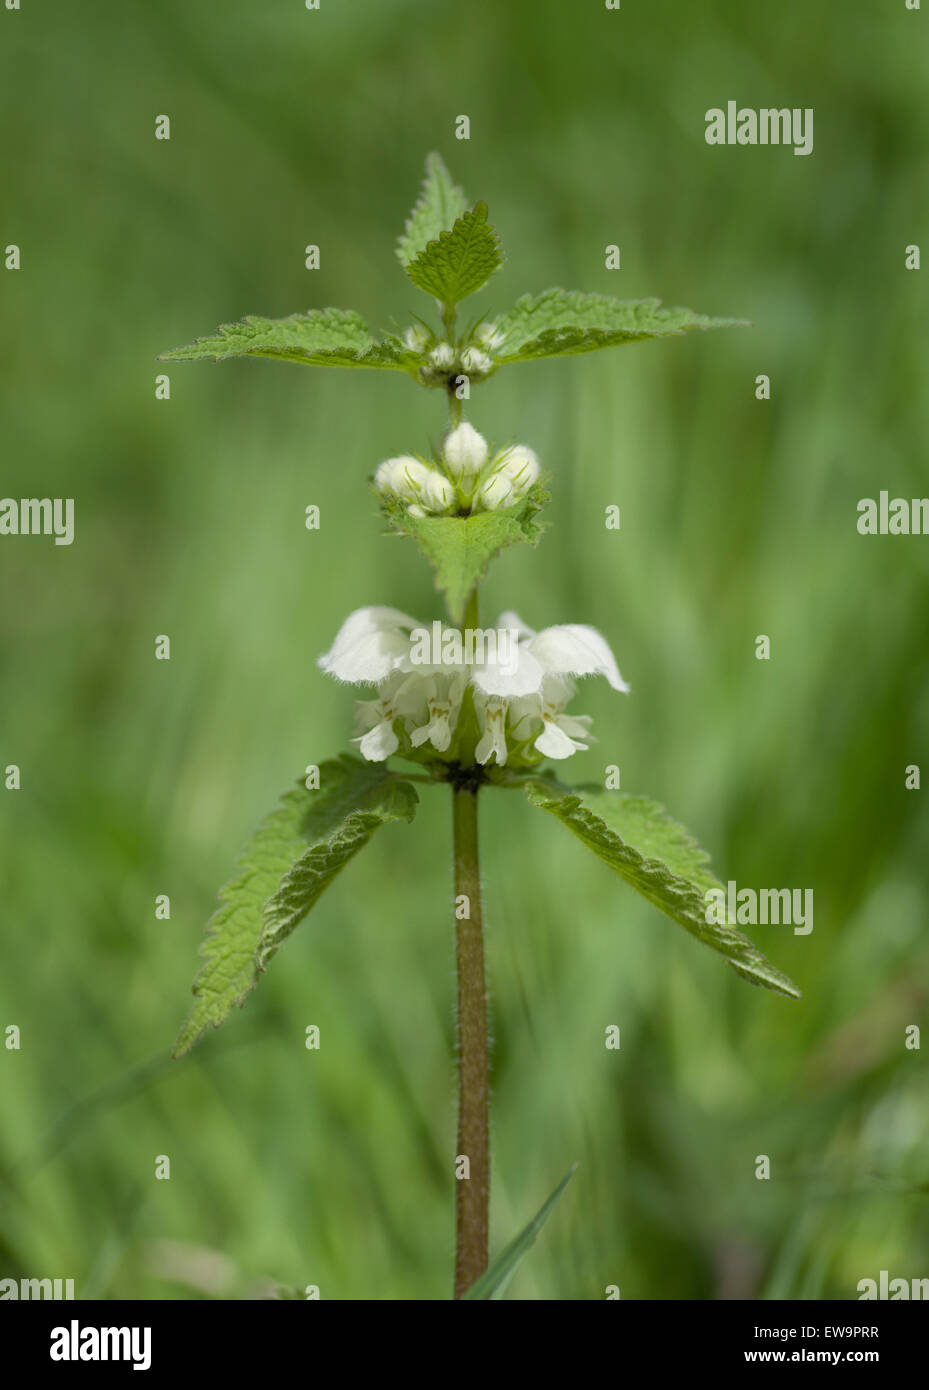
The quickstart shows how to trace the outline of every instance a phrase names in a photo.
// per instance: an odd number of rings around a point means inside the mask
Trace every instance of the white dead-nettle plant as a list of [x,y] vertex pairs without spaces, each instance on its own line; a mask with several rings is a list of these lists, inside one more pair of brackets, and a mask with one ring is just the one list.
[[222,326],[216,335],[164,355],[168,360],[268,356],[315,366],[393,370],[443,394],[449,411],[444,436],[435,452],[387,458],[370,481],[389,529],[413,539],[431,564],[446,613],[425,624],[387,605],[361,608],[346,619],[319,665],[336,680],[371,689],[355,706],[357,752],[321,763],[287,792],[244,850],[234,879],[224,888],[201,951],[205,961],[194,985],[195,1003],[174,1050],[179,1057],[248,994],[279,947],[344,865],[385,822],[413,820],[422,795],[451,793],[455,902],[469,909],[449,913],[456,936],[458,979],[459,1122],[456,1151],[448,1160],[456,1175],[456,1298],[497,1298],[570,1178],[573,1167],[529,1225],[488,1264],[490,1181],[488,1031],[478,839],[478,800],[488,792],[514,794],[552,815],[635,889],[701,941],[723,954],[742,978],[795,998],[799,991],[734,926],[707,921],[704,894],[720,887],[698,845],[653,801],[598,784],[567,785],[544,765],[565,760],[593,743],[589,716],[570,712],[578,680],[598,674],[618,693],[628,690],[606,639],[593,627],[575,623],[532,629],[508,611],[487,631],[479,626],[479,588],[490,563],[505,546],[537,544],[544,528],[537,516],[549,498],[535,451],[521,442],[492,448],[461,412],[473,389],[508,365],[736,324],[647,300],[630,302],[558,289],[522,297],[508,309],[459,328],[458,306],[494,279],[503,255],[482,201],[470,208],[437,155],[429,156],[425,183],[397,247],[408,280],[438,306],[439,327],[418,319],[406,332],[376,335],[355,311],[316,309],[281,320],[252,317]]

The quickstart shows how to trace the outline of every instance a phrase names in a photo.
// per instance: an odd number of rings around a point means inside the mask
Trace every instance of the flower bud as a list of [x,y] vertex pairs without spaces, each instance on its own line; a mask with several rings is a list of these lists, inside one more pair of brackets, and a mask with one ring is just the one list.
[[442,474],[412,456],[400,456],[382,462],[376,471],[374,481],[376,487],[382,494],[391,495],[408,504],[416,504],[428,512],[444,511],[453,502],[454,494],[451,484]]
[[447,435],[442,449],[449,473],[456,483],[465,493],[469,493],[477,476],[486,464],[489,452],[487,444],[483,437],[467,422],[462,422]]
[[538,459],[533,450],[523,445],[516,445],[503,453],[495,460],[490,471],[478,490],[473,506],[474,510],[492,510],[513,505],[524,497],[539,476],[540,468]]
[[480,325],[475,336],[482,346],[489,351],[497,350],[503,345],[506,335],[498,331],[496,325],[492,323]]
[[453,349],[449,343],[445,342],[441,342],[434,347],[430,355],[430,360],[433,366],[440,368],[449,368],[453,365],[455,358],[455,354]]
[[465,373],[472,376],[483,376],[490,372],[493,366],[492,359],[484,352],[472,346],[464,351],[461,358],[461,364]]
[[404,345],[412,352],[422,353],[431,339],[426,330],[418,326],[411,326],[406,329],[403,336]]

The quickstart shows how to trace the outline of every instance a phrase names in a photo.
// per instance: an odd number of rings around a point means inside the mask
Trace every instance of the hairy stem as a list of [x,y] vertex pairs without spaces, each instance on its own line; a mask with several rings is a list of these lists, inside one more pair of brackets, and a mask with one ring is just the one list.
[[[487,1267],[488,1253],[490,1173],[489,1132],[489,1060],[482,910],[478,845],[477,786],[458,785],[453,791],[453,819],[457,977],[459,1113],[457,1151],[458,1160],[467,1158],[467,1176],[456,1177],[456,1237],[455,1298],[460,1298]],[[478,592],[476,585],[470,596],[464,617],[465,630],[479,626]],[[460,749],[464,761],[473,761],[473,743]]]
[[[478,845],[477,790],[460,789],[453,792],[454,863],[455,867],[459,1106],[457,1153],[455,1298],[460,1298],[487,1267],[488,1251],[490,1174],[487,1005]],[[460,1176],[463,1159],[467,1159],[466,1176]]]
[[[453,429],[461,422],[462,414],[462,402],[455,391],[454,378],[450,378],[447,393],[449,417],[449,429]],[[456,329],[457,311],[455,305],[443,305],[441,314],[447,340],[454,348],[457,344]],[[472,596],[472,601],[476,601],[476,589]]]

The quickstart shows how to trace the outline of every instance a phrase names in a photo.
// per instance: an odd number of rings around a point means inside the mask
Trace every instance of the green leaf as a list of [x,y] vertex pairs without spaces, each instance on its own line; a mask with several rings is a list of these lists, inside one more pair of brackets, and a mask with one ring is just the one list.
[[568,1172],[534,1218],[503,1250],[491,1263],[488,1268],[463,1295],[461,1300],[500,1300],[513,1277],[518,1266],[535,1240],[577,1169],[578,1164],[574,1163]]
[[310,846],[281,880],[277,890],[264,906],[265,922],[256,955],[259,970],[263,970],[282,943],[315,904],[322,892],[353,856],[367,844],[376,829],[387,822],[400,819],[412,822],[419,798],[413,785],[383,771],[379,781],[371,783],[364,792],[341,798],[342,813],[332,817],[325,834]]
[[243,356],[269,357],[318,366],[385,368],[415,372],[421,359],[391,334],[376,340],[363,318],[354,311],[326,308],[275,320],[254,316],[220,326],[215,336],[198,339],[192,344],[165,352],[159,360],[186,360],[209,359],[216,361]]
[[[241,1006],[273,952],[265,941],[267,926],[263,910],[295,863],[305,854],[308,845],[346,844],[339,837],[344,831],[359,849],[352,817],[360,807],[364,816],[381,800],[391,800],[387,789],[401,785],[387,768],[344,755],[320,765],[320,790],[309,791],[303,783],[285,793],[276,809],[269,815],[240,855],[235,876],[220,892],[220,906],[210,920],[200,953],[205,962],[193,985],[195,1003],[174,1048],[175,1058],[187,1053],[208,1026],[219,1027],[235,1005]],[[349,856],[343,855],[320,884],[316,897]],[[406,799],[415,805],[415,791],[402,783],[413,796]]]
[[494,353],[495,361],[502,363],[545,357],[576,354],[621,344],[682,334],[686,331],[745,325],[744,320],[706,317],[684,308],[663,308],[659,299],[620,301],[608,296],[566,291],[555,287],[536,296],[524,295],[494,325],[497,332],[505,335],[505,340]]
[[746,936],[729,926],[707,923],[705,891],[723,887],[708,868],[709,857],[683,827],[672,820],[661,806],[647,799],[607,790],[596,785],[564,787],[553,776],[528,779],[525,784],[529,802],[553,814],[636,890],[701,941],[725,956],[741,977],[792,998],[800,998],[800,990],[765,958]]
[[412,283],[446,306],[451,306],[480,289],[504,260],[497,235],[487,221],[487,205],[479,201],[473,209],[458,217],[450,230],[441,232],[437,239],[430,241],[413,261],[406,266],[406,272]]
[[398,240],[397,254],[404,267],[408,267],[430,241],[438,238],[441,232],[449,230],[466,209],[466,200],[462,189],[455,185],[439,154],[433,151],[426,159],[426,176],[419,198],[407,220],[404,232]]
[[485,573],[491,561],[500,551],[515,543],[536,544],[547,524],[534,519],[550,495],[537,483],[522,500],[511,507],[464,516],[428,516],[421,518],[412,517],[402,503],[384,501],[384,510],[394,530],[412,536],[434,569],[436,588],[445,595],[452,622],[460,624],[472,589]]

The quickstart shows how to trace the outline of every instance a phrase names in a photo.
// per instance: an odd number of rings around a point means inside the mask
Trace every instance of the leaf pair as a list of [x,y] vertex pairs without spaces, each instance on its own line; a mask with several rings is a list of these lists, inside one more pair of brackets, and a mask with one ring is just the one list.
[[[467,364],[453,357],[451,366],[480,381],[501,365],[546,357],[570,355],[697,330],[740,325],[744,320],[712,318],[681,308],[662,308],[659,299],[629,301],[553,288],[535,296],[525,295],[472,342],[490,365],[469,373]],[[391,332],[376,336],[357,312],[327,307],[277,320],[252,316],[221,326],[217,333],[162,354],[161,360],[225,359],[242,356],[270,357],[314,366],[361,367],[405,371],[424,384],[441,384],[445,377],[431,368],[429,355],[437,340],[428,334],[417,347]],[[487,205],[480,201],[469,209],[463,192],[453,182],[438,153],[427,156],[424,186],[397,245],[397,254],[410,281],[448,311],[484,286],[504,259],[499,239],[487,220]]]
[[[302,784],[287,792],[241,854],[234,879],[220,892],[220,907],[211,919],[201,951],[205,962],[194,984],[195,1004],[176,1044],[174,1056],[186,1054],[208,1026],[219,1027],[235,1005],[241,1005],[274,954],[349,860],[366,845],[377,828],[393,820],[413,820],[419,800],[414,786],[383,765],[344,755],[320,765],[320,790],[310,791]],[[722,887],[710,870],[707,853],[659,805],[647,799],[592,786],[564,787],[554,776],[511,773],[499,778],[500,786],[523,787],[531,804],[551,813],[638,892],[701,941],[726,957],[740,976],[789,997],[799,997],[799,990],[738,930],[706,921],[706,893]]]
[[[287,792],[242,853],[235,878],[220,892],[221,905],[211,920],[202,949],[205,963],[194,984],[195,1004],[174,1048],[176,1058],[187,1053],[208,1026],[218,1027],[236,1004],[241,1005],[278,948],[317,901],[322,892],[380,826],[394,820],[412,820],[419,800],[413,785],[383,766],[343,755],[320,766],[320,789],[310,792],[303,783]],[[685,830],[653,801],[592,786],[565,787],[552,775],[512,774],[499,778],[500,786],[523,787],[530,803],[549,812],[641,894],[696,937],[725,956],[740,976],[789,997],[800,997],[797,987],[768,961],[740,931],[706,922],[706,893],[721,886],[708,868],[708,856]],[[574,1164],[533,1220],[502,1251],[464,1296],[466,1300],[499,1300],[576,1170]]]

